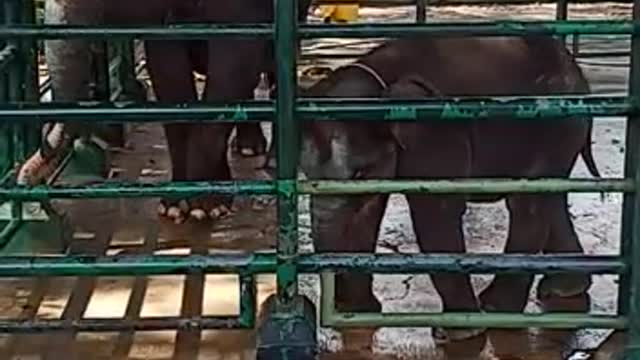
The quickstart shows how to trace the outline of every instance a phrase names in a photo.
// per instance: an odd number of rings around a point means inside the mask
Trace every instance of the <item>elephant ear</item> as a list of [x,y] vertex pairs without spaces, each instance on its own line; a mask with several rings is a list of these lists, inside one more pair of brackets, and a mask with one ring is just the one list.
[[[388,87],[385,92],[385,96],[390,99],[421,99],[437,97],[442,97],[443,95],[435,86],[435,85],[419,74],[411,73],[402,77]],[[387,128],[396,142],[402,149],[407,149],[401,133],[399,123],[391,123]]]

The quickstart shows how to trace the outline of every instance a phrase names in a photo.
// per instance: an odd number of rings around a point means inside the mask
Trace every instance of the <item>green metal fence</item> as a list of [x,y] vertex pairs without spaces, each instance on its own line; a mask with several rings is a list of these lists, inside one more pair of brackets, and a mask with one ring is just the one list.
[[[87,331],[237,328],[252,328],[256,325],[255,274],[277,273],[277,302],[269,319],[262,326],[260,351],[277,350],[278,358],[301,359],[296,350],[313,352],[315,323],[297,289],[298,273],[322,273],[321,324],[340,328],[365,325],[394,326],[605,328],[629,330],[627,360],[640,358],[640,274],[636,264],[640,263],[640,198],[636,196],[640,178],[638,163],[640,126],[637,117],[640,112],[640,0],[634,2],[634,21],[603,21],[509,22],[416,24],[296,25],[296,0],[275,0],[277,20],[272,24],[193,25],[135,28],[52,26],[33,25],[33,8],[17,1],[6,0],[2,12],[0,64],[4,71],[0,79],[0,107],[1,129],[12,135],[13,142],[5,150],[13,162],[2,166],[8,174],[0,187],[0,201],[14,203],[15,221],[6,228],[20,226],[20,202],[70,198],[76,199],[211,194],[269,194],[278,196],[278,244],[276,252],[239,255],[133,256],[94,257],[90,256],[47,257],[37,256],[9,256],[0,258],[0,277],[60,276],[121,276],[183,274],[193,271],[240,274],[241,311],[239,317],[145,318],[134,321],[87,319],[72,322],[60,320],[0,320],[0,332],[32,332],[68,329]],[[595,34],[633,34],[630,96],[549,96],[542,107],[538,97],[412,101],[296,99],[295,37],[385,37],[416,36],[522,35],[531,33],[562,35]],[[301,181],[297,179],[299,131],[298,121],[318,116],[322,119],[369,119],[373,121],[456,121],[510,115],[520,121],[539,121],[544,118],[562,119],[574,115],[629,116],[624,179],[544,179],[534,180],[456,179],[433,181]],[[622,248],[621,256],[418,254],[298,254],[298,196],[303,194],[418,193],[595,192],[624,192]],[[165,38],[178,39],[208,38],[218,36],[245,37],[275,37],[278,88],[275,102],[238,102],[231,104],[151,104],[131,102],[64,104],[38,104],[35,80],[34,39],[64,38],[139,39]],[[165,121],[269,121],[274,115],[278,166],[276,180],[147,184],[115,183],[86,186],[15,186],[11,181],[11,167],[35,147],[31,136],[42,122],[80,119],[106,123]],[[437,271],[464,273],[546,273],[573,272],[622,275],[619,314],[614,316],[559,313],[541,315],[458,313],[428,314],[346,314],[334,312],[332,272],[353,271],[376,273],[423,273]],[[295,333],[307,331],[307,342],[302,341]]]

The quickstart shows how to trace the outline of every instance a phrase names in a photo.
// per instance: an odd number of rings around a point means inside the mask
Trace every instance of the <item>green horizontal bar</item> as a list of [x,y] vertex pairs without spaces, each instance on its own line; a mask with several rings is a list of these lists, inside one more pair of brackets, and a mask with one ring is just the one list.
[[315,254],[310,257],[302,257],[298,265],[306,272],[317,273],[324,271],[352,271],[364,273],[391,274],[405,274],[435,272],[480,274],[497,273],[520,273],[524,272],[540,274],[565,273],[569,272],[599,274],[621,274],[626,272],[627,266],[618,256],[541,255],[505,254],[375,254],[349,253],[336,253],[334,254]]
[[251,328],[252,324],[244,324],[235,317],[222,317],[204,316],[196,318],[166,317],[144,318],[137,320],[100,318],[92,319],[88,318],[70,321],[68,320],[0,320],[0,333],[36,333],[56,331],[99,332],[149,331],[175,330],[218,329],[244,329]]
[[415,193],[430,194],[448,194],[457,193],[480,194],[521,193],[595,192],[634,192],[634,182],[630,179],[501,179],[484,179],[475,178],[471,179],[437,180],[415,180],[411,181],[397,180],[362,180],[354,181],[322,180],[300,181],[299,186],[299,192],[306,194],[328,195],[345,194]]
[[0,202],[8,200],[37,201],[44,201],[52,199],[87,199],[110,198],[137,198],[170,196],[181,197],[190,197],[205,194],[267,195],[273,195],[277,194],[275,181],[220,181],[218,182],[192,182],[158,183],[151,184],[145,183],[131,183],[109,182],[101,184],[82,186],[46,186],[42,185],[31,187],[0,187]]
[[197,24],[191,24],[160,26],[142,26],[130,27],[114,26],[104,27],[73,25],[26,25],[0,26],[0,38],[36,38],[44,40],[67,39],[86,39],[119,40],[135,38],[148,40],[157,39],[179,40],[194,39],[205,39],[213,37],[241,37],[245,38],[272,37],[273,24]]
[[[449,22],[416,24],[408,23],[390,24],[374,23],[339,25],[329,24],[308,24],[300,25],[298,35],[303,38],[338,37],[412,37],[418,35],[445,36],[470,36],[474,35],[493,36],[537,34],[560,35],[582,34],[587,35],[609,34],[628,35],[640,33],[640,26],[636,22],[624,20],[577,20],[555,21],[506,21],[497,21],[468,23],[462,22]],[[212,37],[273,37],[273,25],[268,23],[252,24],[212,24],[200,23],[163,26],[131,27],[88,27],[68,25],[12,26],[0,26],[0,38],[13,38],[24,37],[44,39],[78,38],[105,39],[137,38],[142,39],[171,39],[175,40],[194,39],[204,39]]]
[[[478,274],[493,273],[520,273],[524,272],[543,274],[573,272],[603,274],[621,274],[626,272],[626,266],[619,257],[611,256],[529,255],[498,254],[354,254],[300,254],[296,265],[300,273],[318,273],[322,271],[348,271],[371,272],[382,274],[405,274],[435,272],[474,273]],[[0,277],[69,276],[140,276],[185,274],[195,270],[206,273],[229,274],[239,273],[245,275],[271,273],[275,272],[277,261],[275,252],[250,254],[179,255],[120,255],[116,256],[18,257],[0,257]]]
[[371,326],[382,327],[455,327],[498,328],[542,328],[565,329],[593,328],[610,329],[627,329],[628,319],[622,316],[584,315],[574,313],[532,314],[498,313],[439,313],[334,313],[324,319],[322,326],[341,328],[350,327],[367,327]]
[[60,122],[81,120],[94,122],[120,123],[133,122],[191,122],[195,120],[201,121],[218,122],[269,121],[274,113],[272,102],[262,102],[254,104],[247,104],[247,102],[218,104],[194,103],[162,104],[149,102],[145,103],[137,103],[129,101],[101,102],[88,101],[74,104],[52,102],[46,103],[10,103],[0,104],[0,116],[4,121],[23,122],[31,123],[35,121],[47,122],[51,121]]
[[[476,193],[487,194],[551,192],[635,192],[632,179],[510,179],[472,178],[470,179],[436,180],[368,180],[332,181],[326,180],[298,181],[298,190],[299,194],[346,194],[413,193],[448,194],[453,193]],[[14,200],[25,201],[44,201],[52,199],[140,198],[159,197],[163,196],[190,197],[205,194],[268,195],[277,195],[277,180],[269,181],[239,180],[237,181],[202,182],[176,182],[150,184],[115,182],[82,186],[69,186],[61,185],[49,186],[41,185],[32,187],[14,186],[0,187],[0,201]]]
[[321,326],[341,328],[350,327],[463,327],[490,328],[530,328],[534,327],[567,329],[590,328],[625,329],[628,325],[627,317],[570,313],[538,314],[495,313],[466,312],[436,313],[340,313],[335,311],[335,278],[333,274],[326,272],[322,272],[321,277]]
[[[373,99],[307,98],[297,102],[297,113],[300,119],[331,120],[404,121],[451,121],[488,120],[497,117],[510,117],[520,120],[561,119],[571,116],[625,116],[640,112],[640,99],[624,96],[567,96],[523,97],[504,96],[489,98],[467,97],[463,98],[407,100]],[[97,102],[86,102],[75,104],[47,103],[41,104],[34,103],[0,104],[0,117],[5,121],[34,123],[33,121],[52,121],[60,122],[77,120],[114,123],[133,122],[152,122],[181,123],[197,121],[218,122],[271,121],[274,114],[273,101],[247,101],[222,104],[197,102],[174,104],[138,103],[128,101],[111,103]]]
[[418,24],[408,23],[363,23],[343,25],[326,24],[318,25],[308,25],[300,27],[300,38],[384,38],[388,37],[399,38],[409,38],[417,36],[518,36],[535,34],[540,35],[626,35],[637,34],[640,30],[640,23],[626,20],[577,20],[555,21],[517,21],[506,20],[502,21],[448,22],[435,22]]
[[186,274],[193,271],[200,271],[211,274],[233,274],[238,273],[246,275],[251,274],[269,273],[275,271],[275,254],[225,254],[172,256],[158,255],[145,256],[141,255],[96,256],[36,257],[0,257],[0,277],[62,276],[129,276]]
[[407,121],[451,121],[488,120],[507,117],[519,120],[562,119],[581,116],[624,116],[639,112],[640,104],[638,98],[623,96],[569,96],[525,96],[465,97],[438,99],[433,98],[425,99],[401,100],[379,99],[346,99],[306,98],[307,103],[301,103],[298,109],[299,116],[306,119],[327,120]]

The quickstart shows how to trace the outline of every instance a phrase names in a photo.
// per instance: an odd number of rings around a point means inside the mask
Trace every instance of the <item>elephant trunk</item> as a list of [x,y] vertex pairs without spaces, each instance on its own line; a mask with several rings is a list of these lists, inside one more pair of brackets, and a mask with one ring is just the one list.
[[[45,42],[45,56],[51,83],[52,99],[56,101],[71,102],[90,100],[92,76],[91,42],[87,40],[65,40],[49,40]],[[38,183],[52,173],[68,151],[74,139],[83,132],[83,127],[80,122],[47,124],[43,127],[41,146],[19,169],[17,179],[18,184],[33,185]],[[45,0],[45,24],[99,24],[102,13],[102,0],[85,0],[81,1],[61,0]]]
[[310,203],[311,207],[311,213],[312,235],[316,252],[321,252],[338,251],[337,247],[340,245],[340,241],[343,224],[347,221],[348,215],[346,210],[348,207],[348,202],[344,197],[328,196],[312,196]]
[[[49,177],[56,169],[66,154],[65,150],[69,148],[72,141],[70,137],[65,134],[63,123],[57,123],[51,127],[50,131],[46,132],[45,138],[43,142],[43,148],[38,150],[28,159],[25,162],[18,171],[17,180],[17,185],[35,185],[39,183],[44,179]],[[51,150],[46,153],[44,150],[45,147]]]

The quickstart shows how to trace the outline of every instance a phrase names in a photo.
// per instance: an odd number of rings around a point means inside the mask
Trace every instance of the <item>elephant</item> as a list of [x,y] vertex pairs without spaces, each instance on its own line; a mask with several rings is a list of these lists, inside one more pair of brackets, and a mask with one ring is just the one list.
[[[559,121],[514,121],[508,118],[493,118],[484,120],[386,123],[366,121],[307,120],[302,123],[301,169],[308,178],[329,180],[487,178],[567,178],[581,154],[592,176],[600,177],[591,150],[592,118],[575,117]],[[560,40],[549,36],[421,37],[386,41],[352,63],[338,68],[305,91],[303,96],[313,98],[372,98],[417,99],[472,96],[535,96],[590,93],[590,87],[580,68]],[[496,202],[504,198],[510,215],[506,253],[562,253],[583,254],[583,250],[570,217],[567,194],[412,194],[406,194],[413,227],[420,250],[426,253],[462,253],[466,251],[462,226],[462,217],[469,202]],[[379,229],[388,198],[385,194],[359,195],[311,195],[310,201],[313,244],[316,252],[374,252]],[[476,296],[468,274],[430,274],[445,311],[483,311],[524,312],[534,275],[498,274],[480,295]],[[356,312],[379,312],[382,306],[372,293],[372,275],[359,273],[338,273],[336,277],[335,302],[337,311]],[[538,287],[538,297],[561,299],[584,296],[592,283],[589,274],[551,274],[544,277]],[[437,341],[454,341],[481,335],[486,329],[451,329],[436,328],[433,333]]]
[[[194,82],[193,71],[207,76],[203,98],[210,101],[234,101],[250,99],[262,73],[270,75],[272,80],[275,72],[275,63],[272,40],[258,39],[244,40],[225,38],[215,38],[207,41],[184,41],[152,40],[144,42],[148,69],[157,99],[161,102],[184,102],[197,100],[198,96]],[[45,21],[49,24],[142,26],[196,22],[229,23],[257,23],[274,22],[274,10],[272,1],[248,0],[219,1],[207,0],[148,0],[142,1],[110,0],[47,0],[45,6]],[[195,181],[230,180],[231,176],[227,156],[227,141],[233,128],[230,124],[165,124],[164,128],[170,155],[173,181]],[[90,41],[74,40],[47,40],[45,47],[46,60],[52,77],[52,93],[55,101],[73,101],[86,100],[91,92],[89,87],[93,61]],[[189,199],[161,199],[159,214],[180,223],[189,217],[198,219],[215,218],[228,212],[233,200],[231,196],[205,196]],[[236,125],[238,150],[247,155],[266,153],[266,140],[258,123]],[[305,22],[310,0],[298,0],[298,22]],[[83,124],[70,124],[65,131],[73,136],[82,130]]]

